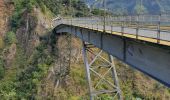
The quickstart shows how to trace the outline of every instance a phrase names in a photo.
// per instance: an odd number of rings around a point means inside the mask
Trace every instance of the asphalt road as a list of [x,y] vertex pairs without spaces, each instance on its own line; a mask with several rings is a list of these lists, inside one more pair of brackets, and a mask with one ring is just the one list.
[[[102,24],[101,26],[102,22],[95,20],[73,20],[72,23],[72,25],[78,26],[82,26],[95,29],[102,30],[104,29],[103,25]],[[156,40],[158,36],[158,32],[159,33],[156,29],[151,29],[147,28],[149,29],[139,29],[138,31],[138,35],[141,36],[151,38],[155,38]],[[160,38],[158,38],[158,39],[168,41],[170,41],[170,32],[168,31],[161,31],[160,34]],[[111,29],[113,32],[121,32],[122,29],[121,26],[115,26],[111,27],[111,24],[109,27],[108,25],[105,27],[106,31],[110,31],[111,33]],[[123,29],[125,34],[131,34],[136,35],[137,33],[137,29],[135,28],[126,27]],[[63,20],[59,23],[68,24],[70,25],[71,23],[72,22],[67,20]]]

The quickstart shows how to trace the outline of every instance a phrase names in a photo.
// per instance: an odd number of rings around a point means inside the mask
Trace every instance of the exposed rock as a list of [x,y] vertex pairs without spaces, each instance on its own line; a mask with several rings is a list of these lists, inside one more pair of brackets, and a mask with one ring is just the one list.
[[38,24],[36,28],[36,33],[37,31],[38,35],[43,36],[41,35],[45,35],[50,28],[51,22],[50,18],[49,18],[45,15],[43,14],[39,8],[34,8],[34,13],[36,16],[38,20],[37,24]]
[[31,55],[34,49],[39,43],[39,37],[35,30],[37,26],[37,20],[36,16],[32,13],[30,14],[25,11],[23,15],[23,23],[26,23],[24,24],[18,29],[17,28],[16,36],[19,43],[24,49],[25,52],[27,56]]
[[5,49],[3,53],[3,58],[5,63],[4,63],[6,68],[10,68],[12,63],[15,58],[16,52],[17,49],[16,44],[12,44],[9,48]]
[[22,16],[22,20],[24,24],[18,29],[17,30],[16,34],[18,41],[25,50],[25,52],[27,56],[31,55],[34,49],[39,43],[39,36],[44,35],[44,34],[49,32],[47,32],[48,30],[50,25],[48,24],[50,23],[48,19],[43,15],[39,9],[40,8],[34,8],[34,10],[30,13],[29,13],[26,11],[24,12]]
[[9,16],[11,15],[14,8],[12,4],[6,3],[5,4],[4,0],[0,0],[0,36],[3,37],[7,31],[7,29],[10,27],[8,26],[9,20]]
[[82,46],[81,42],[82,41],[77,38],[72,38],[71,49],[72,51],[71,52],[72,56],[71,54],[72,58],[71,61],[74,63],[76,63],[82,60],[82,51],[81,44]]

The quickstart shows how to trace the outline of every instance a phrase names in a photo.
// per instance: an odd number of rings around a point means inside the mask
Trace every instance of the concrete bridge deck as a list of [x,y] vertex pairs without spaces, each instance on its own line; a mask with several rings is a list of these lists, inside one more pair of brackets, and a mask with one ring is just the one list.
[[144,28],[140,27],[141,25],[139,24],[138,26],[136,23],[136,28],[134,24],[133,27],[123,26],[114,25],[112,21],[111,23],[111,20],[107,20],[106,23],[105,28],[103,24],[104,24],[101,19],[82,19],[78,18],[78,19],[67,20],[67,19],[61,21],[60,23],[70,25],[76,26],[80,27],[94,30],[98,31],[103,32],[103,30],[108,33],[118,35],[120,35],[124,37],[134,38],[137,39],[154,43],[163,44],[161,45],[166,45],[170,46],[170,26],[163,26],[155,24],[149,27],[155,27],[153,28],[146,27]]
[[100,23],[95,24],[96,21],[83,21],[67,20],[64,20],[60,21],[56,21],[54,25],[56,26],[54,30],[54,33],[69,33],[75,36],[80,38],[83,41],[90,43],[99,48],[107,52],[120,60],[124,62],[155,79],[169,87],[170,87],[170,61],[169,63],[170,57],[170,33],[167,31],[154,30],[146,29],[118,27],[119,26],[107,26],[103,27],[103,25],[99,24]]

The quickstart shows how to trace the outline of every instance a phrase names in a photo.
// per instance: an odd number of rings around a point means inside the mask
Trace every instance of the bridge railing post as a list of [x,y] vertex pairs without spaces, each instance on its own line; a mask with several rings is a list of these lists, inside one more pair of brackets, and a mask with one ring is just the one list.
[[138,24],[140,24],[139,17],[141,15],[137,15],[136,22],[137,23],[136,26],[136,39],[138,39],[139,29],[140,25]]
[[87,55],[86,46],[85,42],[82,42],[83,48],[82,52],[83,50],[83,58],[86,70],[86,77],[88,82],[89,92],[90,96],[90,100],[93,100],[93,94],[92,96],[93,92],[92,94],[93,89],[92,91],[92,86],[90,74],[90,67],[88,61]]
[[83,23],[85,27],[87,27],[86,18],[84,18]]
[[151,23],[152,26],[153,24],[153,18],[154,20],[153,16],[149,16],[151,17],[150,23]]
[[141,24],[140,28],[144,28],[143,27],[145,23],[144,24],[145,19],[145,15],[140,16],[142,17],[141,20]]
[[112,30],[112,17],[110,15],[108,21],[110,28],[111,26],[110,30]]
[[110,19],[111,27],[111,35],[113,32],[113,23],[114,19],[111,15],[111,21]]
[[121,33],[123,37],[124,34],[124,17],[123,16],[119,18],[121,18]]
[[112,70],[111,68],[112,73],[112,77],[114,81],[114,83],[117,87],[118,95],[118,100],[123,100],[122,93],[121,89],[120,88],[118,77],[116,70],[116,68],[115,64],[116,66],[115,62],[115,58],[111,55],[109,55],[109,59],[112,64],[111,67],[112,65]]
[[87,27],[86,23],[84,22],[86,22],[86,18],[84,18],[83,21],[84,27]]
[[97,32],[99,27],[98,26],[99,22],[99,18],[97,18]]
[[92,30],[93,30],[94,18],[92,16],[91,22],[92,26]]
[[161,26],[161,13],[158,17],[157,32],[157,43],[160,43],[160,38]]

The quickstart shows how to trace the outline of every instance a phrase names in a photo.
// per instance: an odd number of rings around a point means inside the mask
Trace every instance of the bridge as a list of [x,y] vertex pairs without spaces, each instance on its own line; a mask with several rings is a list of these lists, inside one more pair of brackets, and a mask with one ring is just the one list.
[[[170,61],[169,63],[170,57],[170,27],[168,26],[170,22],[170,15],[144,15],[140,16],[132,16],[110,17],[106,17],[74,18],[66,18],[55,20],[53,25],[55,34],[63,33],[67,33],[82,39],[84,60],[86,68],[87,77],[89,85],[89,89],[91,98],[95,95],[103,93],[109,93],[114,91],[107,90],[93,91],[90,75],[91,70],[92,71],[104,81],[114,87],[117,92],[119,99],[122,99],[121,92],[119,87],[118,80],[114,65],[114,57],[120,60],[138,70],[146,74],[162,83],[170,88],[170,77],[169,79],[170,71]],[[101,75],[92,69],[92,65],[98,57],[99,57],[106,61],[112,70],[114,78],[113,77],[115,87]],[[110,61],[106,59],[101,56],[102,50],[108,53],[110,57]],[[96,56],[93,60],[89,63],[87,52],[90,52]],[[94,46],[101,49],[101,51],[95,54],[90,48]]]

